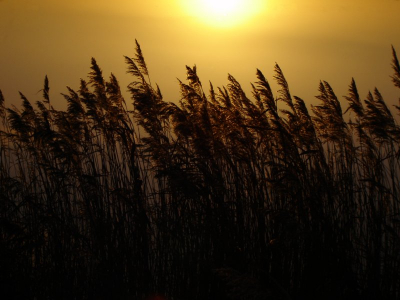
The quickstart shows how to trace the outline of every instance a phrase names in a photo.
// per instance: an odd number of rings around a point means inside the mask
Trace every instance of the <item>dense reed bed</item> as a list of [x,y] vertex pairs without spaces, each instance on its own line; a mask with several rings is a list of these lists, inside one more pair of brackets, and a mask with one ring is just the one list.
[[[165,101],[158,87],[152,85],[140,47],[137,43],[135,57],[125,57],[132,83],[128,87],[134,110],[128,109],[115,75],[105,80],[97,63],[93,58],[88,81],[81,80],[78,91],[68,88],[64,97],[68,104],[67,111],[54,110],[49,95],[49,84],[46,76],[42,99],[33,104],[21,93],[22,107],[6,107],[0,92],[0,183],[0,285],[8,299],[142,299],[147,293],[160,292],[172,299],[400,299],[400,217],[399,213],[400,173],[400,128],[377,88],[362,100],[353,79],[343,102],[347,108],[345,112],[330,85],[324,81],[319,84],[319,104],[309,109],[303,100],[291,94],[282,70],[276,64],[274,78],[280,87],[275,96],[263,74],[258,69],[252,97],[248,97],[234,77],[229,76],[227,87],[205,89],[193,68],[187,67],[187,80],[179,83],[181,94],[179,103]],[[393,83],[400,88],[400,66],[393,48]]]

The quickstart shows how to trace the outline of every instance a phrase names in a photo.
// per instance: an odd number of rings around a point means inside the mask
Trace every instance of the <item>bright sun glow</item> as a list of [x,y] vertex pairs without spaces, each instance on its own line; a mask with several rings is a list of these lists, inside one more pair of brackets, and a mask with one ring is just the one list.
[[231,13],[234,13],[239,10],[241,5],[243,5],[243,4],[245,0],[241,1],[242,0],[219,0],[221,1],[215,0],[204,0],[204,5],[211,10],[212,13],[222,16],[226,16]]
[[261,12],[265,7],[266,0],[181,0],[181,3],[187,14],[194,17],[203,23],[213,27],[233,27],[238,26],[249,20],[257,14]]

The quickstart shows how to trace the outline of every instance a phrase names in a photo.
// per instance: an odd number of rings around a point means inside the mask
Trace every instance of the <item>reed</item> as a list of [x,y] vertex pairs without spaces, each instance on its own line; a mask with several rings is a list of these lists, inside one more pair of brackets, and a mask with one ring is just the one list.
[[[343,113],[342,105],[329,83],[324,81],[319,84],[318,104],[308,109],[305,100],[292,95],[281,68],[276,64],[274,77],[279,87],[276,97],[262,71],[257,70],[257,81],[252,84],[252,97],[248,96],[235,78],[229,74],[227,87],[205,88],[197,75],[197,67],[187,67],[187,81],[178,81],[181,94],[179,103],[165,101],[159,88],[153,85],[138,41],[134,57],[125,57],[127,72],[133,78],[128,87],[134,110],[129,110],[117,80],[113,73],[106,81],[96,60],[92,59],[88,81],[82,79],[78,91],[68,87],[64,97],[68,104],[65,111],[54,110],[50,96],[49,79],[45,77],[42,99],[33,104],[21,93],[21,107],[7,107],[0,91],[0,280],[2,289],[9,299],[142,299],[152,292],[162,293],[171,299],[398,299],[400,295],[400,225],[399,209],[400,173],[399,146],[400,128],[380,92],[376,89],[361,100],[354,78],[344,99],[348,107]],[[396,53],[392,47],[393,84],[400,88],[400,68]]]

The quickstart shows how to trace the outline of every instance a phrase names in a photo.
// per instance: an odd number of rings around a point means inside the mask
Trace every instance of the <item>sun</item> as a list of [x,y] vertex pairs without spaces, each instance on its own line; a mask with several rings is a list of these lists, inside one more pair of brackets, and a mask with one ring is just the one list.
[[232,27],[239,26],[253,17],[266,8],[265,7],[266,0],[180,0],[182,6],[187,14],[201,22],[212,27]]
[[211,13],[217,16],[226,16],[229,14],[235,13],[240,10],[241,6],[245,3],[245,0],[202,0],[203,4],[209,11]]

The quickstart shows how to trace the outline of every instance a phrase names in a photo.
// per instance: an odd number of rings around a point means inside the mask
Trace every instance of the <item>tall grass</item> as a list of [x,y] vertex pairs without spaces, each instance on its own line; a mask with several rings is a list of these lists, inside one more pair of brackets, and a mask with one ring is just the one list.
[[[45,78],[42,99],[33,104],[21,93],[22,107],[7,107],[0,91],[0,231],[1,287],[9,299],[139,299],[152,292],[161,292],[173,299],[400,299],[400,219],[399,212],[400,173],[399,146],[400,128],[377,88],[362,101],[353,78],[346,98],[348,109],[343,113],[341,103],[328,82],[319,83],[318,104],[309,110],[304,100],[291,94],[288,84],[279,66],[275,65],[275,76],[279,89],[275,95],[261,71],[257,69],[257,80],[252,86],[252,98],[248,97],[234,77],[229,74],[227,86],[215,89],[212,84],[206,89],[198,77],[196,67],[187,67],[187,81],[179,81],[181,96],[179,103],[165,102],[158,86],[153,86],[140,46],[136,41],[136,56],[125,58],[132,81],[128,87],[134,109],[129,111],[117,80],[112,73],[107,82],[96,60],[92,59],[88,82],[82,79],[78,91],[68,88],[64,96],[68,106],[66,112],[54,109],[50,98],[49,81]],[[400,88],[400,65],[393,48],[393,83]]]

